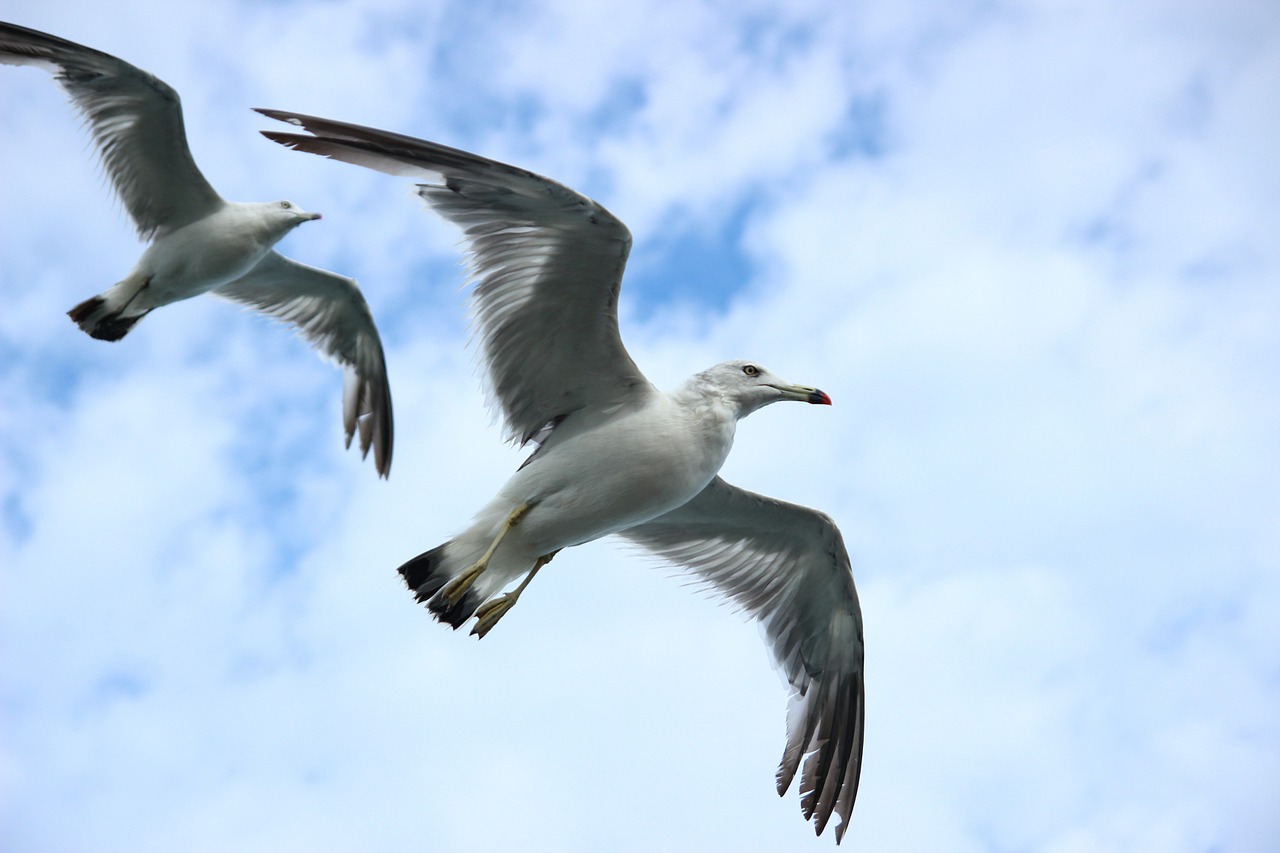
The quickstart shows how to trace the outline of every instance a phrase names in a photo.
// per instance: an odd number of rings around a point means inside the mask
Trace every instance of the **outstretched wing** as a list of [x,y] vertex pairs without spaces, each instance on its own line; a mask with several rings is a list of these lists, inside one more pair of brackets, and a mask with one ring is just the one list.
[[533,173],[442,145],[366,127],[275,110],[257,110],[263,114],[299,126],[313,135],[264,131],[265,136],[286,146],[392,174],[431,179],[418,187],[418,194],[440,214],[463,228],[476,283],[473,298],[474,318],[492,391],[503,411],[508,436],[524,444],[543,429],[586,407],[617,407],[638,403],[654,390],[627,353],[618,332],[617,301],[631,239],[627,228],[603,207],[559,183]]
[[0,64],[39,66],[51,71],[85,117],[107,173],[143,239],[150,239],[204,217],[225,203],[200,172],[188,148],[180,101],[176,92],[161,80],[114,56],[50,35],[13,24],[0,23]]
[[784,794],[804,761],[800,789],[802,811],[821,835],[833,812],[842,818],[834,833],[841,840],[853,808],[860,777],[864,737],[863,625],[849,559],[840,533],[829,517],[817,511],[738,489],[718,477],[687,504],[619,534],[666,559],[689,568],[762,622],[775,658],[794,690],[788,710],[788,740],[777,776],[778,794]]
[[355,280],[292,260],[272,251],[247,275],[211,290],[213,294],[245,304],[293,325],[319,351],[344,367],[343,420],[348,448],[358,428],[362,453],[365,457],[373,446],[377,471],[385,478],[389,474],[393,445],[393,422],[391,398],[380,337],[366,302]]

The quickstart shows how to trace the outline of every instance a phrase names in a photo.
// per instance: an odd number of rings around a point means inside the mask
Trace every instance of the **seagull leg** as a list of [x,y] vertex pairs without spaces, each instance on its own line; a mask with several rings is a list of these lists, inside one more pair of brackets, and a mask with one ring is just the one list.
[[121,315],[144,290],[148,289],[151,283],[151,278],[148,276],[116,313],[117,315]]
[[558,550],[538,558],[533,567],[519,585],[512,591],[482,604],[476,611],[477,622],[471,633],[483,638],[510,609],[514,606],[523,590],[527,587],[535,574],[557,554]]
[[516,507],[509,515],[503,524],[494,540],[478,561],[455,577],[441,589],[441,594],[452,604],[456,604],[470,588],[478,577],[487,569],[490,560],[504,538],[530,508],[533,504],[525,503]]

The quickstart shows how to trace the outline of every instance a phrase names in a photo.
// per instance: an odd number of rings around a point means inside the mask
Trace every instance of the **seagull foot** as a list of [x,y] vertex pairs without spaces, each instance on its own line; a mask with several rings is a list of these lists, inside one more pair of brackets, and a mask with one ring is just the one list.
[[519,591],[513,591],[486,602],[478,608],[475,613],[478,620],[470,633],[482,639],[515,604],[519,597]]
[[558,550],[537,558],[535,564],[518,586],[510,592],[486,602],[476,609],[477,622],[470,633],[483,638],[516,603],[521,594],[541,568],[547,564],[558,552]]
[[452,579],[441,589],[441,593],[448,601],[450,605],[456,605],[471,587],[479,576],[488,568],[488,554],[486,556]]

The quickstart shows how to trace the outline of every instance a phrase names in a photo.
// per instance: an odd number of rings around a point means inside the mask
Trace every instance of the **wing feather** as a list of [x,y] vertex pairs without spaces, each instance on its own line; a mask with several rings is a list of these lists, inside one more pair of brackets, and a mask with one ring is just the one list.
[[196,166],[188,146],[180,100],[176,91],[159,78],[109,54],[51,35],[9,23],[0,23],[0,63],[39,66],[51,71],[84,116],[108,176],[143,239],[151,239],[207,216],[225,203]]
[[211,290],[213,294],[247,305],[293,326],[320,352],[344,367],[343,421],[348,448],[358,430],[363,457],[373,448],[377,471],[384,477],[389,475],[393,446],[393,421],[391,397],[381,341],[368,305],[355,280],[291,260],[273,251],[247,275]]
[[634,404],[654,390],[622,345],[617,320],[618,293],[632,238],[625,226],[603,207],[563,185],[529,171],[438,144],[380,130],[293,113],[259,109],[259,113],[297,125],[312,135],[264,131],[265,136],[289,147],[397,175],[429,179],[418,186],[418,193],[439,215],[463,228],[474,282],[472,313],[490,388],[503,413],[508,437],[523,443],[576,410]]
[[670,561],[687,567],[762,622],[775,659],[794,690],[787,711],[787,741],[777,774],[778,793],[783,795],[799,772],[802,811],[821,835],[833,813],[842,819],[835,830],[837,841],[842,838],[853,808],[861,772],[864,737],[863,626],[849,559],[841,535],[830,518],[820,512],[739,489],[717,477],[694,500],[655,519],[619,534]]

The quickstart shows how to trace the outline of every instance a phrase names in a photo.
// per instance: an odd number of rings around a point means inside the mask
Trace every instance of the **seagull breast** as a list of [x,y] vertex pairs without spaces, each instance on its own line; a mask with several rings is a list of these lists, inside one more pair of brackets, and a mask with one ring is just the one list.
[[507,482],[500,499],[516,504],[529,502],[535,505],[521,525],[523,537],[543,553],[586,542],[649,520],[685,503],[705,488],[722,466],[732,446],[736,421],[727,407],[685,407],[664,393],[650,396],[645,404],[613,416],[603,423],[585,427],[571,418],[558,426],[536,457]]

